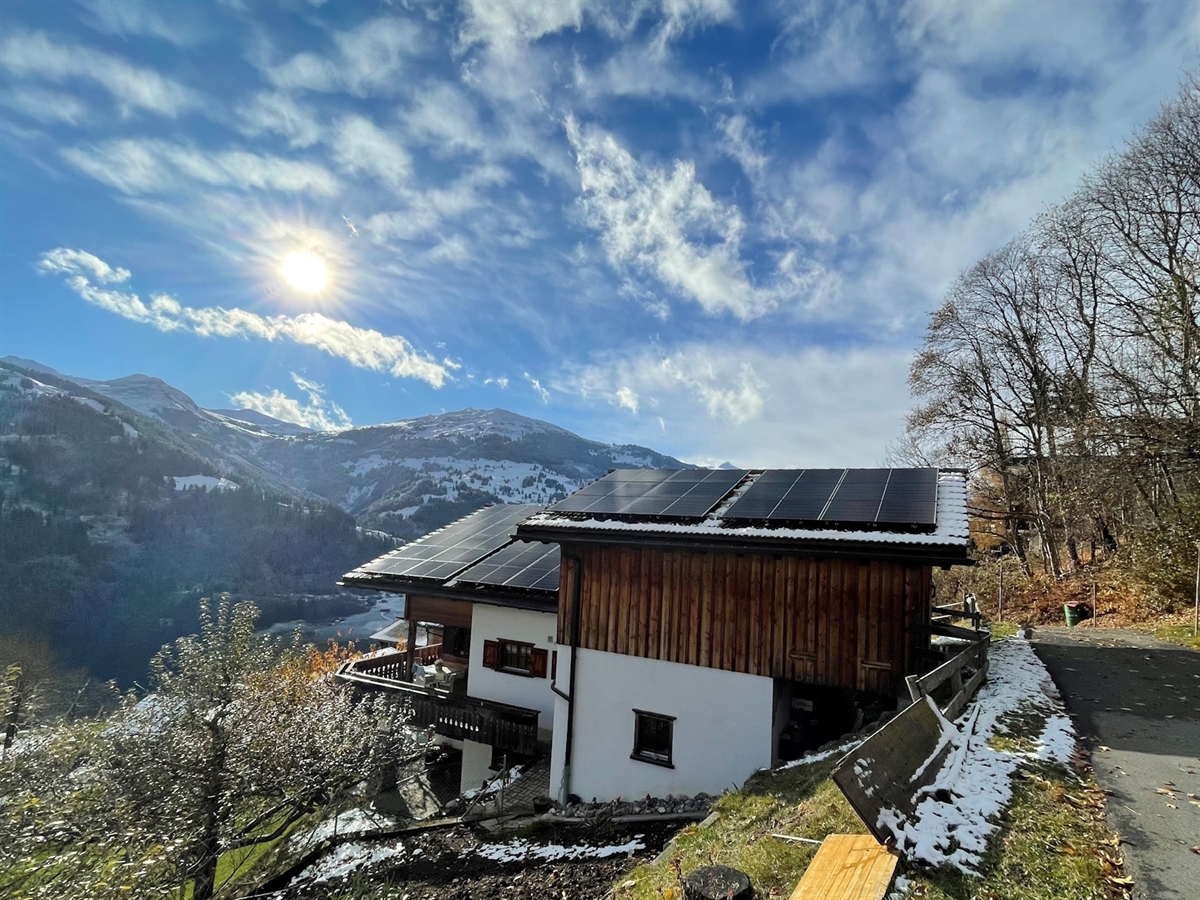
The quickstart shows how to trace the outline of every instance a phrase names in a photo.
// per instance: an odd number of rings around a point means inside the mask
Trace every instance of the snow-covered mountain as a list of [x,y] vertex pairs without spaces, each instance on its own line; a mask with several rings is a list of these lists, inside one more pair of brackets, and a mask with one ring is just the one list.
[[686,464],[645,447],[591,441],[555,425],[501,409],[481,410],[469,409],[336,432],[316,432],[248,410],[210,410],[199,407],[188,395],[155,377],[138,374],[108,381],[66,376],[30,360],[7,356],[2,362],[85,390],[80,393],[115,400],[114,415],[122,415],[130,428],[147,427],[141,416],[151,419],[210,465],[222,478],[292,496],[323,498],[355,516],[360,525],[381,529],[402,537],[415,537],[490,502],[551,503],[616,467],[681,468]]

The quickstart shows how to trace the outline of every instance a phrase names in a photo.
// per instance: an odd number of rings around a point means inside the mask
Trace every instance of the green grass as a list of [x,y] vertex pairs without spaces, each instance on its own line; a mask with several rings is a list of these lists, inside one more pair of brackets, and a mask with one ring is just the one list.
[[1015,636],[1017,629],[1017,623],[1007,622],[991,622],[989,626],[993,640]]
[[1155,632],[1157,637],[1177,643],[1189,648],[1200,650],[1200,637],[1195,636],[1192,625],[1173,625],[1158,628]]
[[[1120,884],[1108,880],[1121,874],[1110,860],[1116,848],[1102,821],[1103,796],[1090,777],[1080,777],[1056,767],[1041,766],[1021,772],[1002,830],[985,858],[982,876],[967,876],[955,871],[909,873],[910,887],[906,898],[925,900],[1098,900],[1120,896]],[[613,894],[621,900],[682,900],[681,878],[701,865],[725,864],[746,872],[762,898],[789,898],[817,849],[814,845],[786,842],[769,836],[774,833],[821,839],[832,833],[864,833],[866,829],[828,777],[836,760],[830,759],[817,764],[755,776],[740,792],[724,795],[715,806],[722,817],[707,827],[692,826],[680,832],[663,862],[643,864],[619,880]]]
[[1115,842],[1102,821],[1102,794],[1090,776],[1080,779],[1055,766],[1023,771],[1016,781],[1013,803],[1006,814],[1003,831],[987,853],[982,878],[946,872],[914,877],[907,897],[929,900],[1100,900],[1121,895],[1120,870],[1111,862],[1116,851]]
[[706,827],[692,826],[681,831],[664,862],[641,865],[620,880],[614,894],[622,900],[680,900],[682,893],[680,877],[702,865],[724,864],[748,873],[761,898],[788,897],[815,853],[816,845],[788,842],[770,836],[772,832],[821,840],[829,833],[866,833],[866,829],[828,777],[837,759],[832,758],[819,763],[755,776],[738,793],[725,794],[714,806],[721,819]]

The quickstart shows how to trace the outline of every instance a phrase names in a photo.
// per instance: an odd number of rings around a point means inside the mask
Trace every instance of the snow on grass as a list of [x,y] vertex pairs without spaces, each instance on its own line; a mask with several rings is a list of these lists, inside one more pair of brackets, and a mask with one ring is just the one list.
[[463,793],[463,798],[468,799],[473,799],[478,796],[481,797],[486,797],[498,791],[501,787],[519,780],[522,775],[522,770],[514,769],[508,773],[507,778],[502,775],[484,784],[481,788],[471,789]]
[[798,758],[785,763],[777,767],[777,771],[790,769],[798,766],[811,764],[822,761],[833,756],[838,756],[846,754],[861,743],[858,738],[829,749],[806,754]]
[[619,855],[626,855],[645,848],[642,835],[636,835],[627,842],[619,845],[590,846],[581,844],[569,846],[555,844],[535,845],[521,838],[507,843],[489,843],[461,852],[460,859],[474,854],[499,863],[593,859],[601,859]]
[[323,820],[310,831],[295,834],[288,843],[293,850],[299,850],[305,847],[313,847],[325,840],[335,837],[369,833],[396,826],[396,819],[359,808],[354,808]]
[[[1066,764],[1075,748],[1075,733],[1057,691],[1046,670],[1027,642],[1011,638],[991,645],[989,676],[973,703],[954,725],[943,720],[943,729],[953,750],[932,784],[918,791],[918,802],[911,817],[892,809],[881,810],[877,825],[891,831],[905,857],[934,867],[949,866],[966,873],[977,873],[989,841],[1000,826],[999,817],[1013,797],[1012,777],[1022,763],[1031,759]],[[1033,749],[999,749],[1011,745],[1022,748],[1027,741]],[[994,742],[995,737],[1013,740]]]

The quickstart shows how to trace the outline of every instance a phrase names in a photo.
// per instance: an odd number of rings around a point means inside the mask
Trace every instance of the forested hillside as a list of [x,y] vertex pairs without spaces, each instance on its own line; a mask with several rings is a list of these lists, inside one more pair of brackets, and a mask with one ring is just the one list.
[[909,418],[907,457],[958,463],[979,472],[977,506],[981,545],[1011,557],[1026,575],[1040,568],[1053,579],[1099,562],[1117,563],[1157,590],[1165,607],[1191,595],[1200,522],[1200,77],[1192,73],[1177,96],[1130,142],[1087,176],[1069,199],[1045,212],[1029,229],[961,274],[930,322],[910,380],[919,405]]
[[[390,547],[392,542],[358,532],[352,518],[331,505],[283,498],[221,477],[212,465],[146,419],[85,392],[75,394],[12,372],[0,386],[0,452],[0,631],[48,640],[65,664],[89,670],[93,675],[127,682],[144,674],[149,657],[165,642],[195,630],[199,596],[225,591],[258,601],[268,622],[302,616],[306,595],[326,595],[326,611],[337,606],[335,581],[341,573]],[[358,604],[346,593],[340,602],[346,610]]]

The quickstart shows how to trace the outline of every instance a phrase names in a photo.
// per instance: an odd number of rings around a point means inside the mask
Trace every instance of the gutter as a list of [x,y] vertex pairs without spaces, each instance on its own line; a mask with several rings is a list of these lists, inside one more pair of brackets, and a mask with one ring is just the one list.
[[[562,780],[559,793],[559,802],[565,806],[568,802],[571,792],[571,767],[573,751],[575,699],[577,695],[577,663],[580,633],[581,592],[583,568],[582,560],[579,556],[563,553],[563,559],[571,561],[574,572],[572,596],[572,621],[570,639],[570,650],[571,654],[567,702],[568,704]],[[564,696],[553,684],[552,688],[557,695]]]

